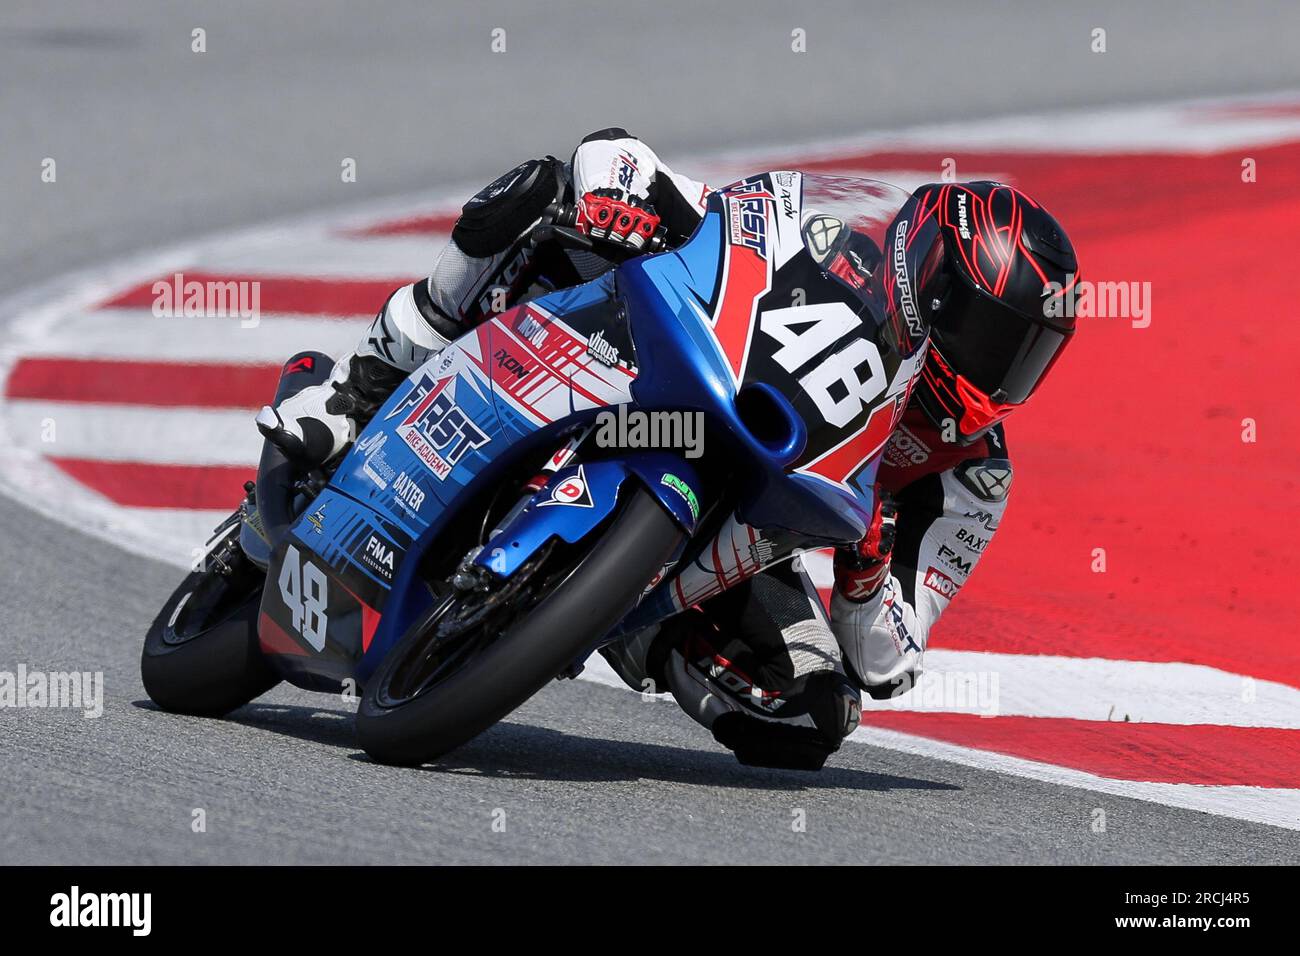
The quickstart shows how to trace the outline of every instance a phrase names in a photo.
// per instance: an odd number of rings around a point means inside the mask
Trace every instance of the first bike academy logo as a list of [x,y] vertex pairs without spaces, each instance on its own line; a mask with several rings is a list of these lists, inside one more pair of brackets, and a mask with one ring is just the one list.
[[408,394],[402,403],[387,415],[386,420],[408,411],[407,417],[396,427],[396,433],[439,480],[445,480],[459,461],[470,451],[484,446],[492,439],[455,403],[453,391],[448,387],[454,377],[435,382],[426,375]]
[[728,223],[731,243],[752,249],[763,259],[767,259],[767,203],[776,199],[761,176],[735,184],[727,189]]

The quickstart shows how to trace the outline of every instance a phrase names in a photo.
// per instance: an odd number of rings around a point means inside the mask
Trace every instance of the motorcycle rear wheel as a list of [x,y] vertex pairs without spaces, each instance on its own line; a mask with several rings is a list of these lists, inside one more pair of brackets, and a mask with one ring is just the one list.
[[645,587],[662,568],[681,540],[682,533],[662,505],[638,486],[621,502],[619,513],[585,554],[567,557],[568,565],[557,572],[554,559],[543,562],[533,573],[547,576],[533,605],[492,635],[493,620],[483,623],[480,645],[472,646],[452,672],[439,676],[436,666],[424,681],[412,679],[414,669],[429,670],[429,661],[436,654],[437,622],[416,625],[395,645],[366,686],[357,715],[357,733],[365,753],[381,763],[412,766],[431,761],[472,739],[523,704],[617,623],[634,606]]
[[[147,695],[163,710],[198,716],[221,716],[245,704],[277,685],[280,679],[260,651],[257,627],[264,575],[240,555],[241,560],[225,576],[212,568],[191,572],[169,598],[147,631],[141,658],[141,676]],[[233,519],[233,533],[238,535],[239,524]]]

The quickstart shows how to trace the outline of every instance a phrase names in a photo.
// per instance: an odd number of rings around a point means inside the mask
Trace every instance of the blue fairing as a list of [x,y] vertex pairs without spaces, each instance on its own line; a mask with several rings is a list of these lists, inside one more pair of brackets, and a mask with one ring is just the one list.
[[[506,578],[550,539],[579,543],[613,515],[622,488],[632,480],[655,495],[689,537],[709,530],[706,521],[715,503],[756,529],[785,529],[807,547],[858,540],[868,524],[877,460],[864,461],[854,473],[833,481],[791,464],[809,436],[798,411],[774,388],[767,400],[786,403],[794,426],[784,448],[773,448],[751,433],[737,413],[736,396],[743,384],[711,324],[737,246],[716,200],[692,238],[674,252],[632,260],[593,282],[548,295],[501,314],[458,340],[415,372],[385,403],[317,498],[277,549],[272,580],[288,546],[311,552],[343,588],[331,590],[331,619],[357,623],[332,627],[326,647],[279,665],[297,680],[303,672],[336,676],[350,668],[363,683],[398,639],[433,601],[421,577],[421,559],[437,550],[450,520],[486,489],[518,487],[520,462],[550,454],[602,410],[623,403],[635,409],[699,411],[726,452],[690,461],[680,451],[624,449],[557,469],[541,492],[489,542],[475,560]],[[662,584],[643,603],[638,622],[674,611]],[[263,617],[294,633],[270,587],[263,601]]]
[[[745,523],[761,528],[786,528],[829,541],[858,540],[869,522],[876,463],[857,476],[857,487],[850,492],[809,476],[789,473],[785,462],[757,441],[738,419],[734,403],[736,388],[722,354],[703,320],[703,305],[716,288],[717,242],[718,215],[709,215],[695,236],[677,251],[630,262],[618,269],[618,290],[626,299],[643,371],[632,389],[640,408],[696,408],[728,432],[750,457],[751,478],[759,491],[739,502],[738,513]],[[637,323],[636,317],[654,317]]]

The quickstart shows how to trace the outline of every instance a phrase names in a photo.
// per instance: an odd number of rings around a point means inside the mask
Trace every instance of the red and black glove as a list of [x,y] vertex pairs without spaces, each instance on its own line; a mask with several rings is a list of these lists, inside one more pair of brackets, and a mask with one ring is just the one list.
[[871,523],[864,538],[855,546],[836,548],[834,560],[835,587],[839,594],[850,601],[861,603],[873,599],[889,576],[891,557],[896,535],[897,505],[890,494],[876,485],[875,492],[875,506]]
[[660,224],[660,218],[649,204],[634,194],[628,194],[617,188],[600,188],[585,194],[578,203],[576,227],[579,231],[592,237],[621,247],[632,252],[639,252],[654,235]]

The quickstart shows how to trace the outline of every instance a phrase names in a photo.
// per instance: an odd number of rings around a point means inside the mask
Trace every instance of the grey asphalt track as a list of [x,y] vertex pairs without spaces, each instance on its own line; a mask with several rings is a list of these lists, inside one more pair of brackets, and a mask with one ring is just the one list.
[[[1103,3],[1063,10],[1036,3],[605,3],[468,3],[229,2],[197,4],[6,1],[0,13],[0,295],[126,253],[273,216],[489,177],[529,154],[567,151],[584,131],[619,122],[667,154],[852,133],[925,120],[1176,96],[1300,88],[1294,45],[1300,11],[1293,3]],[[71,711],[0,710],[0,863],[309,862],[1298,862],[1295,833],[849,744],[820,776],[743,769],[671,706],[585,682],[554,684],[512,717],[437,767],[404,771],[372,765],[359,754],[343,702],[282,687],[220,723],[160,714],[145,702],[137,670],[141,634],[178,573],[39,517],[0,497],[0,667],[104,671],[105,716],[91,721]],[[1089,30],[1107,28],[1109,53],[1088,52]],[[359,182],[339,183],[341,158],[358,160]],[[791,30],[806,30],[808,54],[789,53]],[[58,183],[39,181],[45,156],[57,159]],[[207,53],[189,52],[193,28],[207,30]],[[506,29],[506,53],[489,52],[492,28]],[[1090,827],[1095,807],[1108,815],[1104,834]],[[206,833],[191,831],[194,810],[206,811]]]

